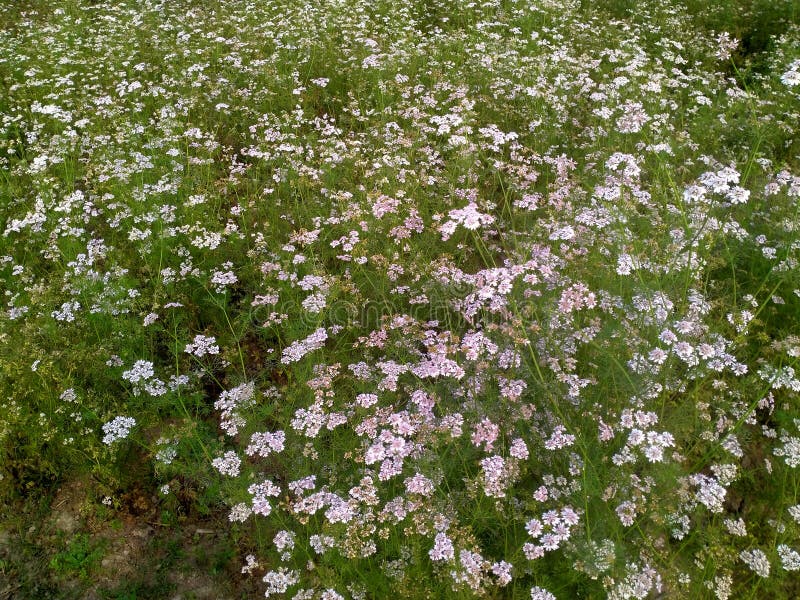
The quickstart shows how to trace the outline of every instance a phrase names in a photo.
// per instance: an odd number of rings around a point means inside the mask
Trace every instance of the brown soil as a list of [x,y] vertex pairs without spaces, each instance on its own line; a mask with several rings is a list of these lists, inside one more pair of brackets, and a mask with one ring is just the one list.
[[[90,479],[77,479],[62,484],[51,499],[49,512],[37,517],[20,517],[19,523],[11,523],[13,517],[0,525],[0,600],[35,598],[102,600],[121,598],[172,600],[234,600],[263,596],[255,580],[238,572],[245,560],[229,539],[226,514],[183,517],[174,524],[167,525],[159,521],[159,498],[137,488],[122,494],[113,507],[104,507],[98,501]],[[88,536],[91,547],[101,549],[85,575],[67,570],[55,571],[49,563],[70,540],[82,535]],[[23,547],[36,549],[37,560],[24,560],[18,550]]]

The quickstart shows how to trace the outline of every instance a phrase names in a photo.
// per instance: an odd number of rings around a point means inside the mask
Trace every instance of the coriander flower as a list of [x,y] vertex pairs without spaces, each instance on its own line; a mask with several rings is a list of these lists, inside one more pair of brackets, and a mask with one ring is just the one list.
[[103,438],[103,443],[109,445],[118,440],[126,438],[136,423],[135,418],[123,416],[119,416],[102,426],[102,430],[106,434]]
[[770,564],[764,552],[759,549],[741,551],[739,557],[748,567],[758,575],[765,578],[769,576],[770,572]]
[[197,357],[202,357],[208,354],[219,355],[220,349],[216,343],[216,339],[212,336],[196,335],[191,343],[187,344],[184,351]]

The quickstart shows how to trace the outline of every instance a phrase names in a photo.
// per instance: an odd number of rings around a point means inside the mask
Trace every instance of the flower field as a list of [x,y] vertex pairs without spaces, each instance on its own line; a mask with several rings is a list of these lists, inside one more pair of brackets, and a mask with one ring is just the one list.
[[800,598],[800,61],[800,6],[792,0],[639,0],[207,0],[19,0],[0,8],[0,599],[291,598],[296,600]]

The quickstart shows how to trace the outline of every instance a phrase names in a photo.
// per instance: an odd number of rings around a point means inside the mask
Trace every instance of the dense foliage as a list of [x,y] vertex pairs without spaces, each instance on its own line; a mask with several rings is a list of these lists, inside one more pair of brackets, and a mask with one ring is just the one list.
[[[261,593],[298,599],[379,598],[790,598],[800,596],[800,408],[800,236],[800,27],[794,1],[737,2],[723,10],[698,2],[459,1],[261,0],[86,2],[7,2],[0,13],[0,276],[4,293],[0,322],[0,493],[7,510],[76,476],[92,476],[94,502],[110,506],[134,487],[158,492],[164,511],[225,511],[244,578],[257,578]],[[84,536],[50,563],[92,577],[83,566],[101,552]]]

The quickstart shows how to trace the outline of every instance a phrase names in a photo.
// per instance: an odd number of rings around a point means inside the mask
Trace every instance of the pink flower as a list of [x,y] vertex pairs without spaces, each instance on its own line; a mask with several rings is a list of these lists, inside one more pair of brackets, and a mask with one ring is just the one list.
[[445,534],[440,532],[435,536],[434,547],[429,552],[429,557],[434,561],[449,561],[453,560],[455,556],[454,549],[452,542]]
[[499,427],[486,418],[484,418],[476,425],[471,438],[472,443],[477,447],[484,446],[484,451],[488,452],[492,451],[493,446],[499,435]]

